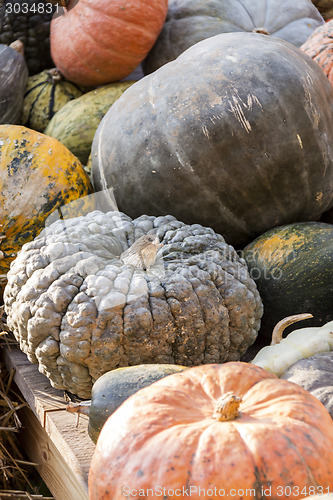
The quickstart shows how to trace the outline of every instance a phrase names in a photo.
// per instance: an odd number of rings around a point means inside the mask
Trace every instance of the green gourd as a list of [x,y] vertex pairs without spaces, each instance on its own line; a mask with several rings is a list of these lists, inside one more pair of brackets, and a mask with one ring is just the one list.
[[79,158],[82,164],[86,165],[91,150],[91,146],[95,132],[100,122],[113,103],[122,95],[124,91],[132,85],[135,81],[123,81],[109,84],[93,90],[69,102],[58,111],[50,121],[44,133],[57,139],[65,145],[73,154]]
[[65,79],[57,68],[52,68],[41,72],[35,75],[29,77],[25,91],[21,119],[21,123],[26,126],[35,130],[43,132],[47,126],[50,120],[58,110],[62,108],[67,102],[80,96],[88,90],[73,83]]
[[73,413],[89,415],[88,433],[92,440],[96,443],[100,432],[106,420],[126,399],[139,390],[161,379],[168,375],[185,370],[187,367],[171,364],[144,364],[133,366],[120,368],[107,372],[96,380],[92,388],[91,400],[78,403],[68,403],[66,410]]

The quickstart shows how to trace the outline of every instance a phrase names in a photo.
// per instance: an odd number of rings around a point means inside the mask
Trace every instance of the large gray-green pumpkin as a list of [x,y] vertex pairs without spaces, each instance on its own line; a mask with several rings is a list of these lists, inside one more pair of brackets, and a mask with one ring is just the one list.
[[[83,217],[56,221],[32,242],[25,244],[12,264],[4,294],[7,322],[30,361],[39,364],[39,370],[48,376],[53,386],[69,391],[83,398],[89,398],[93,382],[105,372],[119,367],[150,363],[168,363],[188,366],[239,359],[256,339],[262,313],[262,302],[254,282],[249,275],[245,261],[239,257],[235,250],[210,228],[205,228],[197,224],[189,226],[171,216],[157,217],[144,215],[134,220],[122,213],[94,211]],[[164,246],[158,251],[156,261],[149,264],[141,247],[142,237],[157,238]],[[135,253],[133,249],[138,244],[142,251]]]
[[284,39],[298,47],[300,47],[317,27],[325,23],[317,9],[310,0],[248,0],[169,0],[167,17],[162,30],[143,64],[145,74],[154,71],[164,64],[173,60],[185,50],[199,41],[218,34],[230,32],[251,32],[256,31],[261,32]]
[[333,204],[333,90],[323,72],[314,61],[288,42],[261,34],[241,33],[230,33],[216,36],[202,41],[187,50],[175,60],[135,83],[111,107],[99,125],[92,146],[92,178],[96,190],[113,188],[119,208],[133,218],[142,213],[163,215],[169,213],[187,223],[197,222],[210,227],[224,236],[227,242],[235,246],[244,245],[260,234],[274,226],[301,220],[315,220]]

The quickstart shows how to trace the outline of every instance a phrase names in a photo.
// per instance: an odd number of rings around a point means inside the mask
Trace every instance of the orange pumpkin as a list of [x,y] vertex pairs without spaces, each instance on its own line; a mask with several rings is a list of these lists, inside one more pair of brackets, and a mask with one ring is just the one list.
[[297,385],[280,379],[260,368],[244,362],[230,362],[221,365],[215,364],[198,366],[167,377],[139,391],[124,402],[104,424],[96,445],[89,473],[89,500],[117,500],[161,497],[170,500],[189,496],[193,499],[231,497],[236,500],[247,498],[295,499],[307,496],[310,486],[314,495],[313,487],[321,486],[325,492],[333,488],[333,423],[326,409],[317,399]]
[[51,55],[56,66],[67,79],[76,83],[89,86],[95,86],[119,80],[129,75],[145,57],[153,45],[164,24],[167,12],[167,0],[79,0],[70,0],[65,14],[56,16],[52,19],[50,34]]
[[25,127],[16,125],[0,125],[0,297],[7,282],[7,273],[11,263],[23,244],[34,239],[45,226],[46,221],[51,214],[61,209],[61,215],[66,217],[82,215],[95,207],[92,200],[87,195],[92,193],[92,187],[89,179],[78,159],[64,146],[57,140]]
[[333,20],[330,20],[313,31],[312,33],[306,41],[300,48],[304,52],[316,61],[322,69],[332,85],[333,85]]

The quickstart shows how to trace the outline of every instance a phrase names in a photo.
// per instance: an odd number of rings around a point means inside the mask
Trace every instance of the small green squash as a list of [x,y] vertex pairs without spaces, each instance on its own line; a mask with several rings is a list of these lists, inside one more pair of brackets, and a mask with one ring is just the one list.
[[274,326],[285,317],[306,312],[311,313],[314,319],[308,322],[309,326],[319,326],[333,320],[333,225],[321,222],[304,222],[289,224],[274,228],[266,232],[245,247],[243,254],[248,266],[251,276],[256,283],[264,305],[264,313],[259,334],[270,338]]
[[29,77],[25,91],[23,105],[21,120],[21,124],[38,131],[43,132],[51,119],[56,112],[64,106],[67,102],[80,96],[87,90],[65,79],[57,68],[52,68],[41,72],[33,76]]
[[186,369],[186,367],[172,364],[143,364],[134,366],[120,368],[107,372],[96,380],[92,388],[91,400],[76,404],[68,403],[67,407],[67,411],[75,413],[81,413],[89,415],[88,433],[92,440],[96,443],[101,430],[108,417],[129,397],[141,389],[148,386],[166,376]]
[[89,92],[71,101],[64,106],[54,116],[49,123],[44,133],[57,139],[67,147],[73,154],[79,158],[82,164],[86,165],[91,150],[91,146],[95,132],[100,122],[113,103],[120,97],[127,88],[131,86],[135,81],[129,81],[118,82],[103,86]]

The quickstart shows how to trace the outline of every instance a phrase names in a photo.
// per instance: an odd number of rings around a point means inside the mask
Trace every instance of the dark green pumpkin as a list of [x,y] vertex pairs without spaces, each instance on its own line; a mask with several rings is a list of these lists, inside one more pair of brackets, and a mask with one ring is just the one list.
[[24,92],[28,76],[28,70],[23,55],[23,45],[19,42],[15,42],[10,46],[4,45],[0,45],[0,124],[18,124],[20,117],[23,104],[23,100]]
[[[186,367],[170,364],[144,364],[133,366],[120,368],[107,372],[96,380],[92,388],[91,400],[77,405],[73,405],[69,404],[68,411],[82,413],[89,413],[89,418],[88,433],[92,440],[96,443],[100,432],[107,418],[129,397],[141,389],[148,386],[166,376],[178,372],[183,371]],[[86,412],[85,408],[89,408]]]
[[305,313],[310,313],[314,316],[313,320],[307,320],[307,326],[320,326],[333,319],[333,225],[319,222],[310,223],[296,223],[275,228],[263,234],[247,246],[244,250],[243,255],[247,263],[251,276],[255,281],[264,305],[264,314],[262,318],[259,335],[264,335],[270,338],[274,325],[283,318],[294,314]]
[[21,121],[22,125],[43,133],[54,114],[70,101],[80,96],[88,90],[73,83],[65,79],[57,68],[53,68],[29,77],[25,90]]
[[205,2],[201,0],[169,0],[167,18],[154,46],[143,63],[145,73],[151,73],[164,64],[173,60],[187,48],[204,39],[221,33],[234,32],[260,32],[281,38],[299,47],[319,25],[323,25],[324,21],[317,9],[310,0],[294,0],[291,4],[290,0],[241,0],[212,0]]
[[135,218],[143,213],[161,215],[170,213],[189,224],[196,223],[211,227],[223,236],[229,244],[239,248],[272,227],[301,220],[317,220],[323,212],[333,205],[333,90],[318,64],[291,44],[275,37],[252,33],[229,33],[215,36],[197,43],[171,62],[135,83],[112,105],[97,129],[92,146],[92,178],[96,191],[112,187],[120,210]]

